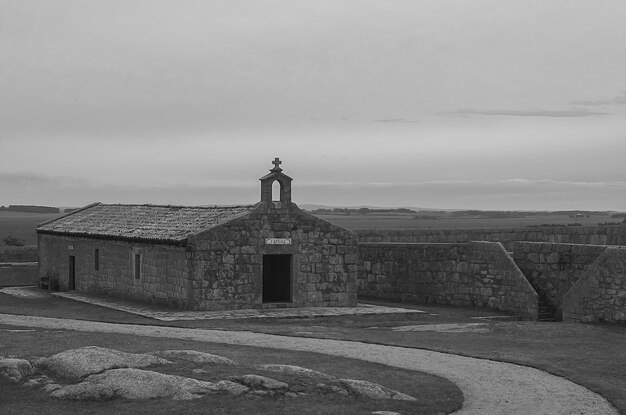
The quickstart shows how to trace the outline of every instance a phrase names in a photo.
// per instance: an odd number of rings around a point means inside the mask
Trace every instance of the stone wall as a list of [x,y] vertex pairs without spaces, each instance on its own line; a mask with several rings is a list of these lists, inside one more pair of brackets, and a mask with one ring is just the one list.
[[[69,290],[69,256],[75,256],[75,290],[105,293],[115,296],[186,309],[189,305],[189,291],[190,287],[184,248],[170,245],[158,245],[50,235],[39,234],[40,255],[39,270],[39,277],[58,278],[60,290]],[[140,274],[138,279],[135,274],[135,255],[140,255]],[[95,269],[95,249],[99,249],[99,270]]]
[[[357,242],[354,234],[302,211],[294,204],[289,202],[261,203],[253,213],[189,238],[189,243],[194,246],[193,275],[193,309],[227,309],[256,307],[343,306],[355,306],[357,299]],[[263,254],[279,254],[292,255],[291,303],[286,304],[263,303],[262,290]],[[290,240],[289,245],[265,245],[266,238],[281,238]]]
[[618,247],[608,247],[564,296],[562,305],[563,315],[563,321],[570,322],[592,322],[596,321],[619,322],[626,322],[626,249]]
[[37,247],[35,246],[24,246],[20,247],[8,246],[0,246],[0,263],[8,263],[31,262],[37,262],[38,258]]
[[412,243],[452,243],[476,241],[484,241],[499,242],[503,244],[507,250],[511,250],[513,242],[518,241],[600,245],[615,245],[626,244],[626,223],[611,225],[587,226],[553,226],[495,229],[454,229],[442,230],[424,229],[402,230],[367,230],[355,231],[360,242],[389,242]]
[[540,296],[544,298],[556,312],[557,319],[561,319],[561,304],[563,297],[572,286],[578,281],[591,265],[607,247],[602,245],[586,245],[528,242],[513,242],[512,247],[514,261]]
[[422,243],[360,243],[359,248],[359,295],[370,297],[410,302],[485,307],[511,312],[524,319],[537,320],[537,294],[500,243],[486,242],[461,243],[426,244]]

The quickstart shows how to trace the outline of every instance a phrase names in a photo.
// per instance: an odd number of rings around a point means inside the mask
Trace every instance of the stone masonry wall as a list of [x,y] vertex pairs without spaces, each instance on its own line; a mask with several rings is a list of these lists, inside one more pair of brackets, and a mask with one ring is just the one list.
[[[168,245],[156,245],[118,241],[45,235],[39,234],[40,253],[39,277],[58,277],[60,290],[67,290],[69,286],[69,255],[75,256],[75,290],[98,292],[121,297],[186,309],[189,305],[189,282],[184,248]],[[139,278],[135,278],[134,271],[135,254],[141,257],[141,270]],[[99,270],[95,271],[95,249],[99,249]]]
[[592,322],[596,321],[619,322],[626,322],[626,248],[608,247],[584,274],[564,296],[562,305],[563,313],[563,321],[570,322]]
[[[350,232],[300,210],[295,204],[288,202],[260,203],[255,212],[189,238],[189,244],[194,247],[192,299],[194,309],[221,309],[316,306],[356,306],[357,296],[356,291],[358,251],[356,237]],[[292,285],[291,302],[282,304],[264,303],[262,296],[263,258],[264,254],[292,254]],[[287,238],[292,242],[288,245],[265,245],[266,238]]]
[[470,242],[466,243],[425,244],[385,243],[360,243],[359,248],[359,295],[370,297],[397,300],[407,302],[442,304],[465,306],[487,307],[518,314],[522,319],[537,320],[537,294],[500,243],[484,242]]
[[540,296],[545,298],[556,311],[557,319],[561,318],[561,304],[563,297],[607,247],[602,245],[588,245],[524,242],[513,242],[512,247],[514,261]]
[[452,243],[476,241],[501,242],[507,250],[511,250],[513,242],[518,241],[600,245],[615,245],[626,244],[626,223],[612,225],[586,226],[551,226],[501,229],[452,229],[442,230],[424,229],[402,230],[367,230],[355,231],[360,242],[389,242],[412,243]]

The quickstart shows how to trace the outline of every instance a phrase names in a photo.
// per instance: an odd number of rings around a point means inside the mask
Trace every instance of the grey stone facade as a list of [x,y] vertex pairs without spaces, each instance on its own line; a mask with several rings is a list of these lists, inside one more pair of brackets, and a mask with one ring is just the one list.
[[[261,202],[251,214],[232,221],[227,224],[189,238],[189,242],[194,248],[194,258],[190,263],[192,267],[192,309],[218,309],[241,308],[251,305],[269,307],[284,306],[280,303],[263,303],[262,276],[264,255],[282,255],[291,257],[292,281],[289,294],[292,306],[356,306],[357,250],[357,240],[350,232],[318,219],[300,210],[291,202]],[[273,240],[290,243],[288,244],[267,244]]]

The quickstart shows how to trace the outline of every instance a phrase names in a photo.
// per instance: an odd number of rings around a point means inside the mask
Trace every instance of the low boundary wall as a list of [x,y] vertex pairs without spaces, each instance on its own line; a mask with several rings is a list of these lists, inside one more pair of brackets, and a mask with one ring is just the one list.
[[494,242],[469,242],[461,243],[426,244],[422,243],[360,243],[359,248],[359,269],[358,294],[363,296],[409,302],[484,307],[510,312],[528,320],[536,320],[538,295],[500,243]]

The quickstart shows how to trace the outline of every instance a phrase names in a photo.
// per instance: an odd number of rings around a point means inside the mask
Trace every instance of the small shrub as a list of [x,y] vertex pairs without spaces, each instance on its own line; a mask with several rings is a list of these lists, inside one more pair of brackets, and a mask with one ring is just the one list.
[[3,239],[5,245],[10,246],[23,246],[25,245],[25,241],[10,235]]

